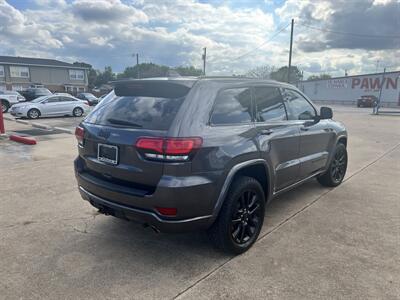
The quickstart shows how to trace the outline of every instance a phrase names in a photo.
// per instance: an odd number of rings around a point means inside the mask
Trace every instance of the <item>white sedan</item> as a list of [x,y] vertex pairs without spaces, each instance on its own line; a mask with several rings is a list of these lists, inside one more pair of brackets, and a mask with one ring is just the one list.
[[40,97],[28,102],[25,102],[13,105],[10,110],[10,114],[16,117],[27,117],[31,119],[36,119],[40,117],[51,116],[58,116],[71,115],[77,117],[79,117],[86,113],[89,109],[88,101],[81,100],[71,96],[61,95],[49,95]]

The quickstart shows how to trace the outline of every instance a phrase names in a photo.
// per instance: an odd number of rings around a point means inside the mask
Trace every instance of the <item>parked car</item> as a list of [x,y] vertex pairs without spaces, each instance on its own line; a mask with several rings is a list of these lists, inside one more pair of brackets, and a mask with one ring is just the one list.
[[103,98],[104,98],[109,94],[104,94],[98,97],[99,102],[103,100]]
[[79,154],[74,163],[76,176],[81,196],[102,213],[138,222],[166,232],[173,232],[206,229],[213,243],[219,248],[232,253],[242,253],[251,247],[258,237],[263,223],[266,203],[276,196],[312,178],[316,177],[323,186],[338,186],[345,176],[347,165],[347,132],[342,124],[332,120],[332,109],[322,106],[319,112],[308,98],[294,86],[273,81],[257,80],[242,78],[203,78],[198,79],[153,79],[116,82],[114,100],[105,99],[75,128]]
[[357,101],[357,107],[374,107],[377,105],[378,99],[376,96],[372,95],[362,95]]
[[0,91],[0,101],[3,114],[4,113],[6,113],[12,105],[16,104],[20,102],[25,101],[25,98],[16,91]]
[[77,95],[77,98],[88,101],[89,105],[93,106],[97,104],[98,104],[99,100],[97,97],[90,93],[81,93]]
[[52,95],[64,96],[71,97],[72,95],[66,92],[56,92]]
[[31,101],[39,97],[44,96],[48,96],[53,94],[46,88],[28,88],[27,90],[19,92],[25,97],[26,101]]
[[81,100],[71,96],[66,96],[53,95],[49,96],[43,96],[35,99],[29,102],[22,103],[12,106],[10,110],[10,114],[16,117],[27,117],[31,119],[36,119],[40,117],[52,116],[56,116],[71,115],[77,117],[81,116],[88,111],[89,107],[86,101]]

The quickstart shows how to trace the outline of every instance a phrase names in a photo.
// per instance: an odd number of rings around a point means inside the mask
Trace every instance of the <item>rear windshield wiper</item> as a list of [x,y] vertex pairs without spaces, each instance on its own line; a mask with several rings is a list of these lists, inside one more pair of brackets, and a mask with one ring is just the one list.
[[118,119],[110,118],[108,119],[107,120],[107,121],[113,124],[128,126],[131,126],[141,128],[142,126],[142,125],[132,122]]

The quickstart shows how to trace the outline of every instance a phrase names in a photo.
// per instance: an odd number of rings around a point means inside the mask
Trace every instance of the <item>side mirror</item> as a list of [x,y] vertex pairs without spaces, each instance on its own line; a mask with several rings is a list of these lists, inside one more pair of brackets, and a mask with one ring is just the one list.
[[329,107],[321,107],[320,110],[320,119],[332,119],[333,115],[333,112],[331,108]]

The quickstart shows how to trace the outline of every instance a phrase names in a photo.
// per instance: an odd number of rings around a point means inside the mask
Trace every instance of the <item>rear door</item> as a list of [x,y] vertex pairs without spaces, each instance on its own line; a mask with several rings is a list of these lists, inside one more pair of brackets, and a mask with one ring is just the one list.
[[60,103],[60,109],[62,112],[62,114],[72,114],[73,109],[77,106],[77,101],[72,98],[63,96],[59,98],[61,99]]
[[[150,189],[156,186],[162,175],[164,162],[148,159],[137,149],[135,145],[139,137],[166,137],[170,126],[191,87],[171,83],[147,80],[145,81],[136,81],[126,86],[115,87],[115,93],[120,95],[102,102],[89,114],[82,125],[85,129],[85,139],[83,147],[80,151],[80,155],[86,162],[87,171],[99,178],[131,187]],[[117,151],[116,163],[108,163],[98,156],[108,151]]]
[[60,114],[61,112],[60,101],[60,97],[58,96],[52,96],[54,97],[49,97],[47,100],[41,103],[41,107],[40,108],[42,115],[46,115],[50,116]]
[[282,97],[278,88],[273,86],[256,86],[254,89],[254,94],[256,113],[256,119],[257,139],[262,158],[266,159],[272,167],[275,175],[274,187],[276,191],[286,187],[298,180],[300,166],[298,157],[299,153],[300,138],[299,129],[300,125],[296,122],[288,120],[286,109]]
[[316,121],[317,112],[313,105],[302,95],[297,91],[290,89],[284,89],[283,94],[286,105],[287,103],[289,119],[301,123],[300,132],[301,130],[300,141],[300,151],[299,158],[301,162],[300,173],[300,178],[305,178],[312,175],[325,167],[327,163],[330,145],[334,137],[334,133],[327,120]]

